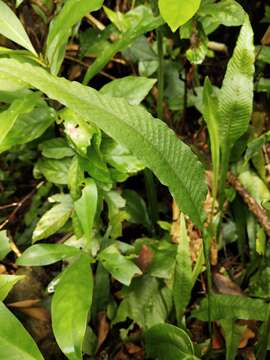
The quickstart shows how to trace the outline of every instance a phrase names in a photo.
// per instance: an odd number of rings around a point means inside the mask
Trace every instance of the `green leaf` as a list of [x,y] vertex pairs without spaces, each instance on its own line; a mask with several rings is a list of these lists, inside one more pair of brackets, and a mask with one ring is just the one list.
[[40,240],[46,238],[55,233],[63,227],[71,215],[72,211],[72,203],[67,202],[63,202],[55,205],[44,214],[38,222],[33,233],[33,243]]
[[245,17],[245,12],[241,5],[237,1],[233,0],[222,0],[218,2],[207,1],[203,2],[198,12],[198,16],[202,17],[202,22],[205,30],[207,34],[213,32],[219,25],[223,25],[231,27],[232,26],[239,26],[243,24]]
[[57,184],[66,185],[68,181],[68,173],[71,165],[72,159],[70,158],[65,158],[60,160],[52,159],[39,159],[36,163],[34,169],[34,173],[35,177],[41,177],[40,174],[41,174],[50,182]]
[[144,225],[147,229],[151,231],[151,226],[152,226],[147,207],[143,198],[136,192],[132,190],[124,190],[123,195],[123,196],[126,200],[126,210],[130,216],[129,221],[135,223]]
[[4,259],[9,252],[11,251],[10,242],[10,241],[7,235],[7,231],[5,230],[1,230],[0,233],[0,261]]
[[174,360],[178,359],[189,360],[194,360],[198,359],[195,354],[192,342],[187,333],[183,330],[172,325],[168,324],[159,324],[150,328],[144,335],[145,339],[146,351],[148,357],[154,358],[160,360]]
[[193,222],[201,228],[205,215],[202,209],[202,204],[206,196],[207,188],[204,178],[204,171],[201,164],[188,146],[183,143],[164,123],[154,118],[142,107],[129,105],[124,99],[112,98],[106,95],[102,95],[90,88],[64,79],[60,79],[49,74],[43,69],[20,63],[12,59],[0,59],[0,76],[18,75],[22,81],[24,81],[44,92],[51,98],[57,100],[79,114],[85,119],[99,127],[106,133],[130,150],[136,157],[144,162],[156,175],[163,184],[168,186],[180,209],[190,217]]
[[12,359],[35,360],[44,360],[35,342],[17,319],[6,307],[1,301],[0,304],[0,337],[1,359]]
[[113,277],[124,285],[129,286],[133,277],[136,275],[141,275],[142,273],[140,269],[133,262],[122,255],[118,249],[116,245],[113,244],[108,247],[99,253],[98,259],[102,264],[107,271],[111,273]]
[[81,168],[79,160],[77,156],[74,156],[71,163],[68,173],[68,186],[70,193],[71,196],[74,201],[79,199],[81,195],[81,186],[84,179],[84,173],[82,168]]
[[131,153],[126,147],[116,142],[110,138],[105,138],[102,142],[101,147],[101,151],[107,163],[113,167],[120,172],[128,174],[134,174],[144,169],[145,165],[133,155]]
[[180,225],[180,229],[178,251],[177,250],[175,269],[173,285],[173,296],[174,304],[176,311],[177,319],[179,326],[182,322],[182,318],[186,308],[190,300],[192,288],[192,263],[190,251],[189,239],[187,233],[185,221],[183,213],[181,214]]
[[9,133],[20,115],[25,114],[31,112],[39,100],[40,99],[40,95],[36,93],[34,94],[25,95],[23,98],[15,100],[10,106],[7,110],[1,112],[0,115],[0,145],[5,141],[6,137]]
[[127,48],[129,44],[130,44],[138,38],[145,33],[153,30],[157,28],[163,24],[163,21],[161,17],[154,17],[152,12],[150,8],[145,6],[140,5],[130,11],[124,15],[122,13],[122,24],[126,29],[126,31],[117,33],[118,37],[116,41],[105,47],[101,55],[97,57],[93,64],[89,67],[84,78],[83,83],[86,84],[97,74],[101,71],[106,64],[113,58],[116,53],[122,51]]
[[[230,295],[212,294],[211,299],[211,320],[213,321],[225,319],[236,319],[253,320],[257,320],[264,321],[266,317],[267,311],[267,304],[263,300],[250,298],[244,296]],[[194,309],[191,316],[203,321],[208,321],[208,302],[207,298],[204,298],[201,303],[198,309]]]
[[75,148],[78,153],[82,156],[87,156],[87,149],[91,142],[93,135],[97,133],[97,128],[88,124],[82,119],[81,120],[79,115],[69,109],[64,109],[60,114],[61,118],[64,119],[65,134],[66,134],[68,139]]
[[[222,163],[220,188],[223,189],[224,185],[230,156],[231,150],[236,141],[247,131],[252,112],[253,102],[253,82],[255,55],[255,51],[253,43],[253,33],[248,16],[246,16],[245,21],[241,29],[233,55],[228,65],[219,98],[219,130],[222,158],[221,165]],[[224,196],[222,192],[221,197],[221,206],[223,206]]]
[[63,138],[56,138],[48,140],[47,140],[43,142],[39,145],[39,149],[40,149],[43,156],[48,158],[57,159],[61,159],[65,157],[69,157],[74,155],[74,151],[69,147]]
[[268,188],[260,177],[254,172],[250,170],[246,170],[239,175],[239,179],[241,183],[250,195],[257,201],[259,205],[262,205],[262,203],[270,201],[270,192]]
[[256,138],[248,143],[245,155],[245,159],[246,163],[248,161],[254,156],[258,154],[264,144],[270,141],[270,131],[267,132]]
[[[15,123],[3,140],[0,145],[0,153],[7,150],[15,145],[24,144],[30,142],[34,140],[43,134],[46,129],[55,121],[56,117],[56,113],[54,109],[50,107],[43,101],[35,107],[31,112],[27,113],[20,113]],[[27,131],[24,130],[27,128]]]
[[199,8],[201,0],[181,0],[183,1],[175,0],[160,0],[158,1],[160,12],[163,18],[169,25],[173,32],[175,31],[182,25],[192,18]]
[[22,255],[16,261],[17,265],[24,266],[42,266],[52,264],[61,260],[77,255],[80,251],[76,247],[69,246],[62,244],[36,244],[26,249]]
[[84,235],[89,245],[92,239],[92,230],[94,222],[95,215],[97,207],[98,197],[97,187],[95,181],[92,179],[87,179],[86,186],[83,188],[81,197],[74,203],[74,208],[84,233]]
[[8,6],[1,0],[0,1],[0,12],[1,16],[0,21],[0,34],[1,34],[11,40],[18,44],[27,49],[35,55],[37,54],[31,43],[31,42],[20,21]]
[[24,276],[22,275],[9,275],[1,274],[0,277],[0,301],[2,301],[5,299],[9,292],[16,283],[24,278]]
[[219,134],[218,103],[218,99],[211,84],[210,79],[206,78],[204,83],[203,94],[203,116],[206,123],[210,138],[211,150],[212,163],[213,169],[213,178],[212,182],[213,186],[213,196],[216,200],[216,198],[218,187],[218,181],[220,165],[220,138]]
[[158,280],[156,278],[149,276],[145,276],[139,279],[134,279],[125,294],[125,296],[118,308],[116,316],[113,322],[113,324],[125,321],[128,318],[133,320],[137,324],[144,329],[149,328],[157,324],[164,323],[171,309],[167,307],[165,299],[165,293],[161,291]]
[[101,88],[100,93],[109,95],[113,97],[121,97],[126,98],[130,105],[136,105],[140,104],[143,99],[145,98],[156,82],[156,79],[150,79],[142,77],[128,76],[123,78],[114,80],[105,85]]
[[49,61],[50,66],[52,74],[56,74],[58,73],[64,58],[65,51],[65,47],[69,37],[71,35],[72,27],[81,20],[81,18],[89,12],[97,10],[102,6],[104,0],[69,0],[65,2],[63,7],[54,19],[51,21],[46,45],[46,55]]
[[82,352],[83,342],[88,321],[88,314],[92,303],[93,281],[91,269],[88,256],[83,255],[65,270],[61,277],[52,300],[52,325],[54,334],[59,347],[69,360],[83,360]]
[[224,332],[225,339],[226,345],[226,360],[234,360],[237,354],[237,352],[240,342],[241,339],[245,330],[246,330],[246,326],[241,326],[236,324],[234,320],[221,320],[220,323]]

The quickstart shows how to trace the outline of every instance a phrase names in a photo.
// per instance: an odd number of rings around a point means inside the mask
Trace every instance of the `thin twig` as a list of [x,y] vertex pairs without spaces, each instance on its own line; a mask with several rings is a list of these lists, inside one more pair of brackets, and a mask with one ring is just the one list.
[[103,31],[106,27],[105,25],[93,16],[90,14],[86,15],[85,17],[88,21],[91,24],[89,25],[94,25],[95,27],[101,31]]
[[245,202],[249,209],[255,216],[264,229],[267,235],[270,237],[270,220],[266,212],[249,193],[243,186],[238,178],[230,172],[228,174],[228,180],[231,185],[232,185],[242,198],[244,202]]
[[[90,67],[86,64],[82,61],[78,59],[71,56],[66,55],[65,58],[66,59],[74,62],[86,68]],[[117,79],[113,76],[103,71],[102,72],[101,70],[99,74],[103,75],[105,77],[110,78],[108,79],[113,80]]]
[[2,210],[17,206],[18,204],[18,202],[15,202],[13,203],[0,206],[0,210]]
[[11,222],[17,213],[25,203],[27,201],[32,197],[37,190],[38,189],[44,184],[44,181],[41,181],[41,182],[37,184],[35,188],[21,200],[18,202],[16,207],[11,213],[5,221],[1,224],[0,225],[0,230],[4,228],[7,224]]

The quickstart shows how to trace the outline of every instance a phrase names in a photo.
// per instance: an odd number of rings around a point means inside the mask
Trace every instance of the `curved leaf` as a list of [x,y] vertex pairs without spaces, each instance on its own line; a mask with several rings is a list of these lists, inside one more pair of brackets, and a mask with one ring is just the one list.
[[121,15],[121,28],[126,30],[117,34],[118,38],[114,43],[109,42],[103,48],[103,50],[93,63],[88,69],[86,73],[84,78],[83,83],[86,84],[97,74],[101,71],[106,64],[113,58],[116,53],[125,50],[128,46],[130,44],[137,39],[142,35],[147,32],[151,31],[157,28],[163,24],[163,19],[159,16],[154,17],[152,12],[150,8],[146,6],[140,5],[130,11],[124,15],[121,12],[119,16],[112,11],[109,12],[115,15],[118,19]]
[[86,185],[82,191],[82,195],[78,200],[74,202],[74,208],[84,233],[84,235],[89,245],[91,241],[92,237],[92,229],[94,222],[95,215],[97,207],[98,197],[97,187],[95,181],[92,179],[87,179]]
[[113,97],[122,97],[126,98],[130,105],[138,105],[145,98],[156,82],[156,79],[149,79],[144,77],[134,76],[128,76],[118,79],[114,80],[105,85],[101,88],[100,93],[109,95]]
[[204,215],[202,204],[206,196],[207,188],[204,178],[203,167],[187,145],[177,138],[175,134],[161,121],[152,117],[146,110],[139,106],[131,106],[124,99],[112,98],[105,95],[101,95],[93,89],[65,79],[61,79],[49,74],[45,70],[27,64],[23,64],[11,59],[0,59],[0,70],[1,76],[17,75],[24,81],[44,92],[51,98],[57,100],[79,114],[88,121],[96,125],[117,141],[125,146],[151,169],[163,184],[168,186],[180,209],[190,216],[191,220],[201,228]]
[[[266,319],[267,309],[267,303],[262,300],[258,299],[249,298],[244,296],[233,295],[213,294],[211,297],[211,320],[214,321],[224,319],[235,319],[254,320],[258,320],[263,321]],[[202,301],[198,309],[194,309],[191,316],[203,321],[208,321],[208,299],[206,298],[202,300]]]
[[183,359],[187,360],[198,359],[195,355],[193,345],[187,333],[183,330],[172,325],[168,324],[158,324],[149,329],[145,334],[146,347],[147,355],[152,358],[160,360],[170,360]]
[[105,249],[99,254],[98,258],[106,270],[112,274],[112,276],[120,282],[127,286],[129,286],[134,275],[141,275],[142,273],[140,269],[135,265],[135,263],[128,259],[123,256],[115,245],[111,245]]
[[22,325],[17,319],[6,307],[1,301],[0,303],[0,339],[1,359],[8,359],[39,360],[44,360],[37,346],[34,341]]
[[[233,55],[228,65],[226,73],[220,93],[219,98],[219,130],[222,158],[221,180],[220,187],[223,188],[226,176],[231,150],[236,141],[247,131],[252,112],[253,100],[253,82],[255,55],[255,50],[253,42],[253,31],[248,16],[246,16],[244,23],[241,29]],[[221,197],[221,207],[224,200]]]
[[102,6],[103,0],[67,0],[62,9],[50,24],[49,32],[47,40],[47,48],[46,53],[51,67],[51,71],[55,74],[57,74],[59,70],[64,57],[65,50],[65,46],[71,33],[72,27],[84,16],[91,11],[98,10]]
[[0,301],[2,301],[5,299],[9,292],[16,283],[24,278],[24,275],[11,275],[1,274],[0,277]]
[[175,0],[159,0],[159,6],[160,12],[163,18],[168,24],[172,30],[172,31],[176,31],[179,27],[191,19],[199,8],[201,0],[181,0],[183,1]]
[[42,216],[40,220],[39,220],[33,233],[33,242],[43,239],[55,233],[64,226],[66,222],[69,218],[72,212],[72,205],[67,202],[63,202],[55,205]]
[[18,44],[27,49],[35,55],[37,54],[31,43],[31,42],[20,21],[9,7],[1,0],[0,1],[0,34],[4,35],[4,36]]
[[56,290],[52,300],[52,324],[54,335],[59,346],[69,360],[82,360],[82,348],[88,320],[88,315],[92,301],[93,283],[92,274],[88,257],[83,255],[64,271],[56,288]]
[[81,251],[74,247],[61,244],[37,244],[28,248],[16,261],[17,265],[24,266],[42,266],[52,264],[58,261],[77,255]]

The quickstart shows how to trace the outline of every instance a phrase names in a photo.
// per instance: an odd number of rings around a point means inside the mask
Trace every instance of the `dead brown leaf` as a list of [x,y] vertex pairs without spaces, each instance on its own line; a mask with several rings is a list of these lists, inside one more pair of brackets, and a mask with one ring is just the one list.
[[213,282],[219,293],[233,295],[241,295],[242,293],[241,288],[228,277],[225,276],[218,273],[213,273]]
[[109,332],[110,328],[105,312],[100,312],[98,315],[98,344],[97,348],[99,349],[103,343],[106,339]]
[[152,261],[154,256],[153,252],[148,246],[144,244],[141,249],[139,255],[139,256],[136,261],[138,266],[142,271],[142,272],[146,272]]
[[45,322],[49,322],[50,320],[50,314],[48,310],[42,307],[31,307],[33,308],[28,307],[26,308],[19,308],[19,311],[33,318],[34,319],[39,320]]
[[266,45],[270,44],[270,26],[268,26],[268,27],[262,39],[261,38],[261,43],[262,45]]

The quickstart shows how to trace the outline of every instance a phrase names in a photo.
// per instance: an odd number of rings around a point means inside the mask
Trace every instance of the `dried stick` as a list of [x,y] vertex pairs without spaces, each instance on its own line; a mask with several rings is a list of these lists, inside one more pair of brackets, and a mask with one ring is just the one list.
[[230,184],[232,185],[242,198],[244,202],[245,202],[249,209],[255,216],[264,229],[267,235],[270,237],[270,220],[266,212],[257,202],[248,192],[243,186],[237,177],[230,172],[229,172],[227,177]]

